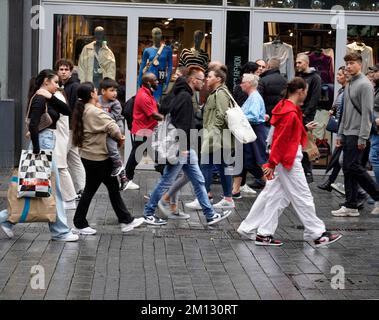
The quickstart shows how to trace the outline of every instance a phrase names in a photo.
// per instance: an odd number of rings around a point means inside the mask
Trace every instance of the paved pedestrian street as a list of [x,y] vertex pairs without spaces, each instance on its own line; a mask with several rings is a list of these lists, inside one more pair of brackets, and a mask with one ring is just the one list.
[[[185,187],[181,197],[181,208],[192,216],[189,221],[169,221],[165,227],[145,226],[122,235],[104,187],[97,193],[91,205],[88,217],[90,224],[98,230],[98,235],[82,237],[78,243],[62,243],[50,241],[50,234],[46,224],[26,224],[15,226],[15,238],[10,240],[0,230],[0,299],[69,299],[183,300],[192,299],[244,299],[302,300],[307,299],[379,299],[379,217],[371,216],[372,205],[367,205],[359,218],[333,218],[329,210],[337,208],[342,199],[335,192],[331,193],[318,190],[316,184],[323,177],[316,177],[316,182],[311,185],[319,216],[324,220],[329,230],[339,230],[344,236],[341,240],[327,248],[315,249],[313,244],[302,241],[302,225],[290,207],[280,218],[280,226],[276,235],[285,244],[279,248],[256,247],[252,240],[243,239],[236,231],[242,219],[246,218],[254,198],[237,199],[235,213],[215,227],[206,227],[202,212],[191,212],[183,207],[184,202],[193,200],[192,187]],[[128,207],[135,217],[141,217],[145,201],[142,196],[149,192],[159,177],[157,173],[149,171],[138,171],[135,182],[141,186],[141,190],[122,192]],[[0,208],[5,208],[7,183],[10,173],[6,170],[1,170]],[[37,273],[45,277],[38,284],[46,289],[32,289],[33,280]],[[216,200],[221,193],[221,185],[214,185]],[[69,221],[71,227],[74,212],[70,210]]]

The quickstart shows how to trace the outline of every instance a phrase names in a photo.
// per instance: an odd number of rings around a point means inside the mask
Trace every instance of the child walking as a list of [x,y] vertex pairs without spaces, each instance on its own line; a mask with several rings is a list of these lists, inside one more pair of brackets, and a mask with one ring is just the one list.
[[[117,96],[118,84],[115,80],[109,78],[105,78],[100,84],[101,94],[99,97],[99,103],[104,111],[114,120],[115,120],[120,129],[121,133],[124,134],[124,118],[122,115],[122,108],[121,103],[117,100]],[[114,177],[120,176],[121,184],[120,190],[123,190],[122,185],[126,183],[126,178],[122,160],[119,150],[118,146],[118,142],[108,135],[106,139],[106,143],[108,151],[109,156],[112,161],[113,165],[111,176]]]
[[[306,145],[307,139],[307,134],[303,124],[303,117],[300,107],[307,95],[307,83],[301,78],[294,78],[288,85],[285,98],[273,109],[272,114],[271,125],[275,127],[273,135],[268,163],[263,165],[264,173],[268,180],[265,187],[256,200],[247,217],[241,224],[237,231],[242,235],[254,241],[253,231],[257,230],[254,244],[264,246],[282,246],[282,242],[273,238],[280,216],[286,207],[291,203],[304,226],[304,240],[314,241],[314,246],[318,247],[330,244],[340,239],[343,235],[327,232],[324,223],[317,217],[313,197],[310,191],[301,162],[302,158],[302,147]],[[306,128],[312,130],[318,125],[314,122],[310,122]]]

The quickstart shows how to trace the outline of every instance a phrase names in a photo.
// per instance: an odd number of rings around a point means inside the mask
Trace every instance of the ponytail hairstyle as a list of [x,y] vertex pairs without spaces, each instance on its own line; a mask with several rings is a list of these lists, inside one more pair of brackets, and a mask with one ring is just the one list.
[[82,147],[84,137],[83,118],[83,114],[85,105],[92,99],[91,93],[93,93],[95,89],[94,84],[90,82],[85,82],[80,85],[77,90],[77,101],[74,110],[72,119],[73,135],[73,145],[75,146]]
[[28,102],[29,105],[30,101],[30,100],[41,87],[46,79],[50,80],[54,78],[55,76],[59,76],[58,75],[54,70],[47,69],[43,69],[37,76],[38,77],[33,77],[30,81],[29,85]]
[[305,90],[306,89],[308,85],[306,81],[302,78],[300,77],[296,77],[287,83],[287,86],[285,90],[283,91],[282,96],[283,96],[281,108],[284,106],[285,100],[289,98],[289,96],[295,93],[296,93],[297,90],[301,89]]

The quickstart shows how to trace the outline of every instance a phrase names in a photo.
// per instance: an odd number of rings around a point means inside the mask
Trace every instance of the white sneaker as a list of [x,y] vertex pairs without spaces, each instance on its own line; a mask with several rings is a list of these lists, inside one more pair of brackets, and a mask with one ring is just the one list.
[[235,208],[235,204],[233,200],[229,201],[228,202],[225,198],[223,199],[213,206],[216,209],[231,209]]
[[251,188],[246,184],[245,185],[240,187],[240,192],[246,193],[248,194],[252,194],[256,195],[257,193],[256,191]]
[[190,209],[197,210],[201,210],[202,208],[198,200],[196,199],[193,201],[185,204],[185,208],[186,207]]
[[344,184],[340,183],[332,183],[331,185],[332,189],[333,189],[339,193],[343,195],[345,195],[345,188]]
[[375,215],[379,215],[379,202],[376,201],[375,203],[375,207],[370,213],[370,214]]
[[3,231],[7,236],[7,237],[11,239],[12,238],[14,237],[14,234],[11,228],[8,228],[5,224],[1,223],[0,226]]
[[127,184],[124,190],[139,190],[140,188],[140,186],[132,182],[134,181],[130,180]]
[[74,200],[70,201],[64,201],[63,204],[65,210],[76,210],[76,201]]
[[341,207],[341,208],[337,210],[331,211],[332,215],[336,217],[356,217],[360,216],[358,209],[355,209],[347,208],[344,206]]
[[85,235],[95,235],[97,232],[98,231],[90,227],[82,228],[84,229],[79,229],[74,227],[73,229],[72,227],[72,231],[74,234]]
[[69,233],[66,237],[62,238],[52,238],[53,241],[64,242],[75,242],[79,240],[79,236],[77,234]]
[[243,231],[240,227],[239,229],[238,227],[237,232],[244,237],[254,241],[256,240],[256,235],[254,233],[250,233]]
[[143,218],[135,218],[131,223],[127,224],[121,223],[121,230],[123,233],[128,232],[142,225],[145,221],[145,219]]

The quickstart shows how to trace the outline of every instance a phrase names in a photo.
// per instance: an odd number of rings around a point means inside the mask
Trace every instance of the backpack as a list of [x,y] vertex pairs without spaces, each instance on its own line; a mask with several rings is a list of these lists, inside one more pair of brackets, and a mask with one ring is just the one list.
[[130,131],[132,128],[133,117],[133,113],[135,101],[136,96],[134,96],[127,100],[127,101],[124,108],[123,109],[122,115],[123,115],[127,123],[127,126]]

